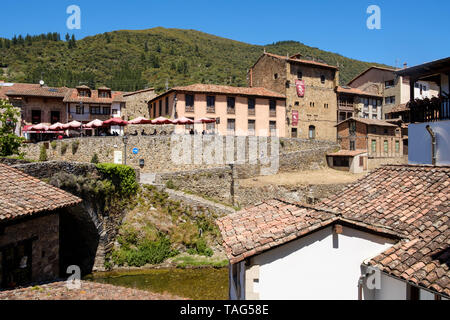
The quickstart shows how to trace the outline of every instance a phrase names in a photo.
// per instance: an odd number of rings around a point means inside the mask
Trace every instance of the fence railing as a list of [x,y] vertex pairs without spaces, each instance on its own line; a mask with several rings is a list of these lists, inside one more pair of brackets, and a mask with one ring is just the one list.
[[418,99],[409,103],[410,113],[412,123],[417,122],[429,122],[445,120],[450,120],[450,102],[449,98],[436,98],[428,99],[428,98],[421,100]]

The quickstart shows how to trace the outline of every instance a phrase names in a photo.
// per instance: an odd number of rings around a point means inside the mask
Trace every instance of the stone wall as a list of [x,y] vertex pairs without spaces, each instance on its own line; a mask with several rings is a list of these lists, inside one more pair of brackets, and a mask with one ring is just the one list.
[[[226,141],[231,137],[215,136],[199,136],[201,149],[197,146],[192,136],[175,136],[165,135],[145,136],[139,135],[129,135],[126,150],[127,155],[126,159],[127,164],[144,173],[163,173],[220,167],[227,163]],[[47,148],[48,160],[84,162],[91,162],[93,155],[97,154],[100,162],[113,163],[115,152],[124,153],[124,143],[122,137],[84,137],[58,141],[54,144],[44,143],[28,144],[23,147],[26,157],[35,160],[39,159],[40,147],[44,144]],[[337,145],[331,142],[301,139],[280,139],[279,143],[280,161],[280,171],[286,171],[308,169],[324,166],[326,161],[325,153],[337,150]],[[242,144],[245,149],[244,157],[246,164],[236,165],[239,172],[246,173],[246,176],[261,175],[261,164],[248,164],[250,138],[246,137]],[[185,151],[181,148],[175,152],[176,146],[172,140],[172,136],[180,139],[188,139],[192,150],[204,150],[199,152],[192,152],[183,163],[177,161]],[[222,151],[223,157],[211,164],[205,163],[203,156],[210,150],[214,143],[219,141],[222,139]],[[234,159],[237,160],[237,151],[239,143],[235,140]],[[268,138],[268,157],[270,154],[271,138]],[[133,154],[134,148],[138,148],[138,154]],[[144,160],[144,165],[140,166],[140,159]],[[215,156],[214,148],[211,155]],[[172,157],[172,151],[176,156]]]
[[32,282],[36,282],[52,280],[59,277],[59,210],[47,215],[25,220],[21,220],[16,223],[4,226],[3,233],[0,233],[0,248],[16,244],[21,241],[32,240],[32,256],[28,258],[28,262],[32,262]]
[[122,114],[126,120],[130,120],[142,116],[149,119],[150,117],[149,110],[147,102],[157,96],[154,89],[146,89],[144,90],[138,91],[131,94],[125,94],[124,97],[125,102],[125,106],[122,110]]
[[23,164],[19,164],[13,165],[13,167],[27,174],[40,179],[46,179],[50,178],[55,174],[61,172],[65,172],[69,174],[73,174],[79,176],[84,176],[90,173],[96,173],[97,169],[94,164],[86,163],[69,162],[59,161],[51,161],[47,162],[38,162]]
[[408,163],[408,156],[402,156],[404,157],[390,158],[369,158],[368,161],[368,168],[369,170],[373,170],[378,168],[384,165],[407,165]]
[[0,158],[0,164],[3,164],[11,166],[19,164],[25,164],[30,163],[30,161],[18,159],[10,158]]

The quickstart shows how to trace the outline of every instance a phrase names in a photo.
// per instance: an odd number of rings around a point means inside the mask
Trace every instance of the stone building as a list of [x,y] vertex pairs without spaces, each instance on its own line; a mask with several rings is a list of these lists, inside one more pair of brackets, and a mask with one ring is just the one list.
[[[201,84],[196,84],[188,86],[173,88],[149,101],[148,106],[151,119],[162,116],[179,118],[185,117],[195,120],[206,118],[216,119],[218,123],[205,125],[199,124],[191,127],[199,132],[205,130],[209,132],[216,132],[222,135],[248,135],[267,136],[274,135],[285,138],[286,99],[284,95],[264,88],[251,87],[251,88]],[[177,126],[177,131],[185,131],[184,127]]]
[[248,75],[248,83],[250,87],[263,87],[274,91],[286,96],[286,137],[293,137],[335,141],[336,137],[337,108],[336,89],[339,83],[339,72],[337,67],[328,65],[320,62],[301,59],[301,55],[287,56],[281,56],[265,52],[250,69]]
[[134,92],[129,93],[125,93],[122,95],[123,99],[122,115],[124,120],[131,120],[135,118],[140,117],[151,118],[149,111],[148,105],[148,101],[152,100],[156,95],[155,91],[152,87],[147,89],[141,90]]
[[382,120],[358,118],[350,118],[337,124],[338,142],[342,149],[354,151],[357,150],[366,150],[369,158],[403,158],[403,153],[402,132],[400,127],[394,124]]
[[81,199],[10,167],[0,164],[0,289],[9,288],[34,282],[53,280],[59,277],[59,245],[60,241],[59,230],[59,217],[67,208],[80,203]]

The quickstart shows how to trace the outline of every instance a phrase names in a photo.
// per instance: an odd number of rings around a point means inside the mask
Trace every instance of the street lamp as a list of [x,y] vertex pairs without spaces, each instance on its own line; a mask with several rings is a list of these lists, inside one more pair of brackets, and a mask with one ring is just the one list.
[[124,150],[124,157],[123,164],[126,165],[127,157],[127,150],[128,136],[126,135],[123,136]]

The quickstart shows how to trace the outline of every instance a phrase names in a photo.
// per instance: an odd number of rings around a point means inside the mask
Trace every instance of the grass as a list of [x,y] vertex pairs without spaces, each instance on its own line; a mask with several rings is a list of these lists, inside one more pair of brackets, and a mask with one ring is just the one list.
[[213,258],[209,258],[197,256],[186,256],[182,255],[184,256],[179,256],[175,258],[174,258],[172,262],[176,265],[177,268],[200,267],[205,267],[222,268],[227,267],[229,263],[226,259],[222,260],[218,260]]

